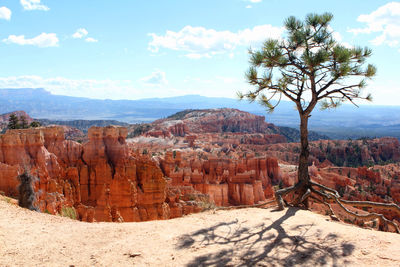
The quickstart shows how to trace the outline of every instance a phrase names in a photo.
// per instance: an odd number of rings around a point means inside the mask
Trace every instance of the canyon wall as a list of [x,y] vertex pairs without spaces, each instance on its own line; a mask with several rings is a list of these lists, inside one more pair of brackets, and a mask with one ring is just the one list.
[[[145,133],[147,136],[160,137],[178,136],[182,137],[188,134],[221,133],[252,133],[250,134],[259,133],[268,134],[268,135],[280,133],[280,129],[272,124],[265,122],[265,117],[252,114],[235,109],[225,108],[221,109],[189,110],[180,112],[165,119],[156,120],[155,122],[151,123]],[[286,143],[286,138],[280,135],[280,140]]]
[[169,207],[165,201],[166,195],[166,182],[160,169],[155,162],[146,157],[132,154],[125,142],[126,129],[117,127],[91,128],[88,135],[89,141],[83,145],[69,140],[65,140],[63,129],[59,127],[18,130],[10,130],[0,138],[0,189],[9,195],[16,195],[16,188],[18,184],[17,175],[27,169],[38,178],[35,183],[35,187],[38,194],[37,204],[41,211],[45,211],[53,214],[61,212],[62,207],[72,207],[76,209],[81,220],[90,221],[138,221],[169,218]]
[[213,202],[219,206],[250,204],[258,203],[273,195],[270,178],[278,178],[280,174],[277,160],[249,158],[239,161],[215,158],[206,160],[183,160],[179,151],[175,156],[172,151],[157,160],[152,160],[149,155],[138,152],[126,143],[127,128],[110,126],[108,127],[93,127],[88,130],[88,142],[82,144],[69,140],[65,140],[63,127],[44,127],[32,129],[10,130],[5,134],[0,136],[0,190],[11,196],[17,196],[18,175],[27,170],[37,178],[34,185],[37,196],[36,204],[41,211],[55,214],[60,213],[64,207],[75,209],[80,220],[87,221],[140,221],[172,218],[199,211],[202,209],[199,199],[205,202]]
[[160,165],[166,177],[171,178],[171,184],[177,186],[181,185],[188,186],[192,186],[194,189],[210,196],[210,198],[217,206],[238,205],[252,205],[273,197],[272,179],[279,180],[281,175],[277,160],[273,158],[258,158],[250,157],[239,160],[234,160],[227,158],[223,158],[211,157],[207,159],[192,157],[188,154],[183,154],[179,151],[168,151],[163,159],[160,160]]

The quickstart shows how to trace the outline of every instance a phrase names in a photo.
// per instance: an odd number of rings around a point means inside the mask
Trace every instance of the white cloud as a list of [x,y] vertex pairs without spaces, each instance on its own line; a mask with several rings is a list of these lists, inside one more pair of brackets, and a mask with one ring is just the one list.
[[25,10],[39,10],[46,11],[51,10],[45,5],[41,4],[41,0],[20,0],[20,3],[24,9]]
[[165,72],[158,70],[152,73],[152,74],[141,79],[141,81],[147,85],[156,86],[167,85],[168,83]]
[[[141,89],[137,87],[137,83],[130,80],[117,80],[105,79],[101,80],[93,79],[71,79],[63,77],[53,77],[47,78],[35,75],[25,75],[23,76],[0,77],[0,90],[3,88],[42,88],[54,94],[80,97],[84,97],[102,99],[139,99],[153,97],[165,97],[182,95],[182,91],[171,87],[161,86],[147,86],[140,84]],[[189,91],[188,94],[195,94],[196,91]]]
[[98,40],[91,37],[89,37],[85,39],[86,42],[90,42],[93,43],[98,42]]
[[18,35],[20,36],[12,35],[8,36],[8,38],[4,39],[3,38],[3,42],[10,44],[12,43],[20,45],[31,45],[41,47],[54,47],[58,46],[59,39],[58,39],[56,34],[54,33],[43,33],[31,39],[26,39],[24,35]]
[[54,94],[73,96],[96,98],[104,99],[108,98],[113,99],[128,99],[146,97],[143,95],[139,95],[141,92],[135,89],[133,83],[128,80],[106,80],[84,79],[70,79],[62,77],[46,78],[34,75],[26,75],[24,76],[0,77],[0,88],[43,88]]
[[253,7],[251,5],[247,5],[246,8],[249,9]]
[[152,32],[148,35],[152,37],[152,41],[149,44],[149,50],[155,53],[159,52],[160,48],[164,48],[179,51],[183,51],[187,53],[185,56],[191,58],[195,58],[210,57],[217,54],[229,53],[236,49],[239,46],[247,47],[251,45],[258,45],[269,38],[279,39],[284,31],[283,27],[275,27],[271,25],[259,25],[261,26],[256,26],[251,29],[248,28],[237,32],[225,31],[217,31],[213,29],[207,29],[203,27],[198,27],[186,26],[178,32],[168,31],[163,35],[158,35]]
[[376,10],[369,14],[365,14],[361,15],[357,18],[358,21],[366,24],[365,28],[357,28],[351,29],[348,31],[354,34],[367,34],[376,33],[381,34],[374,38],[376,39],[371,40],[371,43],[375,45],[380,45],[385,44],[393,47],[399,45],[400,35],[400,2],[391,2],[387,4],[380,7]]
[[88,31],[87,30],[83,28],[79,28],[72,36],[72,38],[76,39],[80,39],[88,35]]
[[4,7],[0,7],[0,19],[10,20],[11,18],[12,13],[11,10],[6,7],[2,6]]
[[343,40],[342,35],[338,32],[334,31],[330,26],[328,26],[328,30],[333,33],[332,34],[332,35],[335,40],[342,45],[347,48],[353,48],[354,46],[347,42],[343,42]]
[[93,43],[98,42],[98,40],[94,38],[90,37],[87,37],[88,33],[88,31],[84,28],[79,28],[72,36],[72,38],[77,39],[81,39],[85,38],[85,42]]

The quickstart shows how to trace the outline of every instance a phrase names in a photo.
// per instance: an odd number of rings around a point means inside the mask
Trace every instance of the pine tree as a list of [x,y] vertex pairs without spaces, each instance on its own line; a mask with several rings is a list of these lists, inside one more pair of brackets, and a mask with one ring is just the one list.
[[18,117],[14,114],[11,114],[9,117],[8,129],[19,129],[19,121]]
[[25,115],[24,117],[23,115],[19,117],[19,121],[20,121],[19,125],[21,129],[25,129],[29,127],[29,125],[25,117]]
[[29,126],[29,127],[34,128],[40,127],[41,125],[41,123],[37,121],[35,121],[31,122],[31,124]]
[[[337,191],[311,181],[308,171],[309,160],[308,121],[315,107],[320,104],[322,109],[335,108],[347,100],[357,106],[355,100],[362,99],[371,101],[371,95],[363,95],[363,89],[366,85],[366,81],[376,75],[376,68],[370,64],[366,65],[366,60],[372,55],[372,51],[368,48],[355,47],[349,48],[337,42],[329,25],[333,18],[333,14],[325,13],[321,15],[315,14],[308,14],[303,22],[292,16],[286,19],[284,25],[287,31],[286,37],[282,40],[268,39],[259,51],[250,50],[250,67],[246,74],[247,81],[256,88],[246,93],[238,93],[239,97],[247,99],[251,102],[258,100],[258,102],[266,107],[268,111],[272,112],[283,97],[293,102],[299,115],[300,123],[300,154],[298,168],[298,183],[290,187],[276,191],[276,196],[280,210],[284,208],[283,195],[293,192],[296,196],[292,204],[296,206],[308,206],[307,198],[316,196],[329,206],[328,201],[333,199],[347,211]],[[346,201],[354,206],[365,206],[366,203]],[[400,207],[394,204],[388,208],[400,211]],[[384,204],[368,203],[383,208]],[[398,227],[391,222],[389,223],[399,231]],[[387,225],[386,220],[379,217]],[[273,103],[275,98],[280,99]]]

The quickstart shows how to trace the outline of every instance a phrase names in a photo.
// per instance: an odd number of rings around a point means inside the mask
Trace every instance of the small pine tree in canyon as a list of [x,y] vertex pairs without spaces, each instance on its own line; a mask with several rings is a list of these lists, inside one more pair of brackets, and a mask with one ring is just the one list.
[[33,187],[33,183],[36,178],[28,171],[26,169],[23,173],[18,176],[18,181],[19,179],[20,183],[18,187],[18,195],[19,193],[18,201],[18,205],[21,207],[36,211],[39,210],[35,207],[34,203],[36,196],[36,194]]

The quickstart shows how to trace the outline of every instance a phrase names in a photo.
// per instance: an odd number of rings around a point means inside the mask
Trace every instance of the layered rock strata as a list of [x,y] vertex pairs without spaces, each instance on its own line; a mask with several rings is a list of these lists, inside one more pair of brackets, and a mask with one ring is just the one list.
[[38,178],[35,186],[37,193],[37,204],[40,210],[55,214],[61,212],[62,207],[70,207],[76,209],[79,219],[87,221],[140,221],[158,219],[166,219],[170,217],[169,205],[165,202],[167,185],[162,173],[155,162],[144,156],[132,154],[125,142],[127,130],[119,127],[91,128],[88,133],[89,141],[83,145],[69,140],[65,140],[63,129],[59,127],[44,128],[9,131],[0,138],[0,189],[9,195],[15,195],[18,184],[17,175],[27,169]]
[[194,189],[210,196],[210,198],[217,206],[238,205],[252,205],[273,197],[273,192],[271,183],[272,179],[280,180],[280,171],[277,160],[273,158],[257,158],[251,157],[240,160],[236,160],[215,157],[207,159],[185,158],[180,151],[168,151],[163,159],[160,160],[160,165],[166,177],[171,178],[172,185],[177,185],[192,186]]
[[251,157],[241,160],[211,158],[207,160],[192,160],[182,159],[181,153],[168,152],[157,161],[151,159],[149,154],[139,153],[126,143],[127,128],[110,126],[105,128],[97,127],[90,128],[88,134],[88,142],[82,144],[69,140],[65,140],[63,127],[44,127],[32,129],[10,130],[0,137],[0,190],[11,196],[17,196],[18,175],[28,169],[37,179],[34,185],[37,196],[36,204],[40,210],[54,214],[61,213],[64,208],[75,209],[79,219],[85,221],[140,221],[173,218],[202,210],[199,202],[210,203],[221,206],[259,203],[272,196],[271,179],[279,179],[280,173],[277,161],[271,158],[264,159]]

